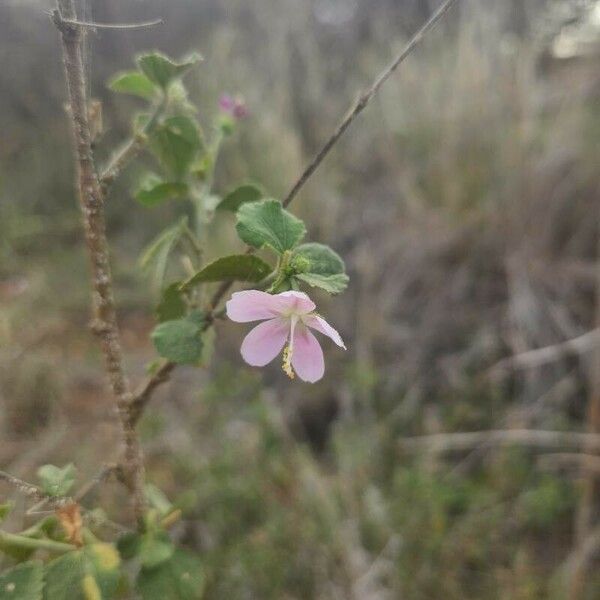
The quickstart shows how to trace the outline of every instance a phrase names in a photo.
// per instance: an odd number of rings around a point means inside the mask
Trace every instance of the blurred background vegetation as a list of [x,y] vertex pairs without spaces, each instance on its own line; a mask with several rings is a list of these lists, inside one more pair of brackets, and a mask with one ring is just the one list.
[[[597,290],[598,206],[600,187],[600,2],[563,0],[464,0],[424,42],[347,134],[303,192],[294,210],[308,222],[310,238],[325,241],[344,256],[352,282],[346,295],[321,302],[321,310],[341,332],[350,350],[328,353],[326,378],[315,386],[290,383],[276,365],[260,372],[244,366],[238,353],[242,330],[225,322],[219,323],[214,357],[205,369],[182,368],[157,396],[142,425],[151,479],[183,507],[185,517],[173,532],[183,545],[200,552],[208,574],[207,599],[540,599],[561,597],[565,566],[571,555],[579,473],[538,450],[486,447],[449,456],[401,451],[404,436],[495,428],[582,429],[593,367],[589,354],[562,357],[544,365],[490,375],[493,365],[507,356],[571,339],[594,328]],[[75,198],[59,43],[43,0],[3,0],[0,13],[0,464],[14,474],[29,479],[40,464],[75,461],[84,480],[115,455],[116,419],[106,398],[98,353],[87,329],[89,310],[87,267]],[[87,6],[97,22],[127,22],[163,17],[165,25],[144,31],[103,31],[89,36],[91,90],[103,103],[105,131],[97,146],[102,157],[126,136],[137,101],[109,93],[105,82],[115,71],[131,67],[137,51],[156,48],[176,57],[197,49],[206,60],[187,80],[201,120],[209,124],[221,92],[242,93],[252,114],[226,143],[216,178],[220,192],[248,179],[261,182],[273,196],[281,198],[353,100],[437,6],[431,0],[92,0]],[[148,340],[157,292],[137,267],[140,251],[177,212],[176,202],[146,211],[129,194],[143,169],[133,166],[107,206],[120,317],[130,372],[139,378],[155,354]],[[212,240],[217,255],[223,240],[233,240],[232,223],[224,218]],[[600,579],[596,571],[588,580],[588,599],[600,598]],[[121,493],[116,484],[101,492],[104,504]]]

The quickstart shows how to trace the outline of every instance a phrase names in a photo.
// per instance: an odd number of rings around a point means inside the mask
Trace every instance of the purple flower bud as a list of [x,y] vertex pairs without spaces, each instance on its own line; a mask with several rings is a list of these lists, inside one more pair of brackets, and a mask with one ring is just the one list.
[[237,120],[247,117],[249,113],[244,101],[240,96],[233,97],[228,94],[222,94],[219,100],[219,106],[220,110]]

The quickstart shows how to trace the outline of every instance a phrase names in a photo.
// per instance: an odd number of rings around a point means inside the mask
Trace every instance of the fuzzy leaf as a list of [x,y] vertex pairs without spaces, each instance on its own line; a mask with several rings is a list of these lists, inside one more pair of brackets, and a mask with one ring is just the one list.
[[175,79],[182,76],[202,59],[199,55],[193,54],[179,63],[172,60],[165,55],[159,52],[138,56],[137,63],[140,69],[149,80],[158,85],[164,89]]
[[140,258],[140,265],[143,270],[148,271],[154,265],[154,276],[157,286],[161,288],[166,271],[169,256],[179,239],[187,223],[187,218],[183,217],[180,221],[173,226],[166,229],[157,236],[145,249]]
[[67,553],[49,563],[46,567],[46,585],[44,589],[44,600],[108,600],[114,597],[117,589],[120,576],[119,566],[120,562],[119,554],[113,545],[104,543],[96,543],[79,550]]
[[186,308],[186,304],[181,294],[180,290],[181,282],[173,283],[163,290],[160,302],[156,309],[156,314],[159,322],[179,319],[185,316]]
[[176,179],[180,179],[187,171],[196,153],[196,148],[185,135],[174,129],[167,124],[163,123],[156,128],[153,132],[150,139],[150,147],[161,164]]
[[236,281],[257,282],[263,279],[272,271],[272,267],[261,259],[253,255],[233,255],[220,258],[209,264],[189,279],[182,285],[182,289],[187,289],[204,282],[231,281]]
[[187,552],[177,549],[170,559],[161,563],[155,568],[142,568],[137,579],[137,589],[143,600],[198,600],[202,598],[205,582],[202,566],[198,558]]
[[108,85],[111,90],[116,92],[139,96],[145,99],[150,99],[155,95],[157,90],[153,82],[145,75],[137,71],[128,71],[119,73],[110,79]]
[[195,364],[199,361],[202,351],[202,341],[201,337],[202,321],[197,319],[195,315],[189,315],[188,317],[181,319],[166,321],[158,325],[153,331],[151,336],[157,351],[162,357],[179,364]]
[[298,246],[294,251],[290,263],[296,278],[314,287],[319,287],[332,294],[341,293],[347,286],[349,278],[345,273],[345,267],[344,262],[340,256],[328,246],[317,243],[308,243]]
[[49,464],[41,466],[37,471],[37,475],[40,481],[42,490],[47,494],[53,496],[63,496],[67,494],[75,482],[76,469],[72,463],[71,463],[62,468]]
[[144,182],[141,188],[136,192],[135,196],[138,201],[144,205],[151,207],[170,199],[179,198],[186,195],[188,191],[187,184],[180,182],[169,182],[163,181],[154,176],[150,176]]
[[42,600],[43,583],[43,566],[41,562],[36,561],[22,563],[3,573],[0,577],[0,599],[5,600],[13,599],[16,600]]
[[178,115],[169,118],[164,121],[164,125],[182,137],[197,150],[203,146],[203,143],[198,123],[192,118],[182,115]]
[[259,201],[264,195],[263,191],[258,187],[252,184],[244,184],[229,192],[216,207],[217,210],[226,210],[236,212],[242,204]]
[[306,229],[302,221],[284,209],[279,201],[270,199],[261,201],[243,204],[237,212],[238,220],[236,227],[239,237],[247,244],[258,249],[268,246],[280,254],[295,247],[305,235]]
[[331,294],[338,294],[344,291],[348,285],[349,277],[345,274],[337,274],[328,276],[310,273],[302,273],[295,276],[295,277],[313,287],[318,287]]
[[139,556],[142,566],[148,568],[154,568],[171,558],[175,552],[175,548],[164,531],[149,531],[141,537]]

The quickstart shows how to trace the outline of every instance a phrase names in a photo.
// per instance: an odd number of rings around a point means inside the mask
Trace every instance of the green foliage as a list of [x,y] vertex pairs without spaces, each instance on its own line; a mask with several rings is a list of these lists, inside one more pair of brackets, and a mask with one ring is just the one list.
[[186,183],[180,182],[167,182],[154,175],[150,174],[144,180],[140,188],[135,195],[136,199],[142,204],[149,207],[154,206],[170,199],[185,197],[188,192],[188,187]]
[[201,358],[203,344],[201,335],[202,331],[203,319],[201,314],[197,312],[189,315],[184,318],[162,322],[154,330],[151,336],[156,349],[160,356],[178,364],[196,364]]
[[257,202],[244,203],[237,212],[238,220],[236,226],[239,237],[248,245],[257,249],[268,247],[281,255],[286,251],[294,248],[302,239],[306,232],[305,224],[299,219],[284,209],[279,201],[270,199]]
[[184,317],[186,313],[187,305],[180,291],[181,282],[176,282],[171,284],[163,290],[160,301],[156,309],[156,315],[159,322],[174,320]]
[[42,490],[47,494],[53,496],[62,496],[66,495],[75,483],[76,470],[74,465],[71,463],[61,468],[49,464],[41,466],[37,471],[37,475],[39,479]]
[[44,600],[108,600],[114,597],[119,585],[119,581],[121,577],[119,555],[114,545],[103,543],[95,543],[73,552],[69,552],[49,563],[46,568],[44,595]]
[[0,523],[2,523],[10,513],[13,507],[13,504],[9,502],[5,502],[7,503],[0,504]]
[[163,122],[154,129],[150,138],[150,146],[159,161],[171,176],[178,180],[182,178],[188,170],[194,158],[198,148],[190,139],[189,132],[183,133],[180,127],[174,127],[167,122]]
[[259,282],[271,273],[272,267],[258,257],[253,255],[243,254],[245,255],[233,255],[220,258],[209,264],[194,275],[182,285],[182,289],[188,289],[203,282],[232,281]]
[[155,567],[143,566],[137,578],[136,587],[143,600],[200,600],[203,596],[203,592],[205,583],[202,565],[197,557],[181,549],[176,549],[168,560],[162,561]]
[[183,217],[174,225],[164,230],[146,247],[140,259],[140,264],[141,268],[147,271],[153,270],[156,283],[161,286],[164,278],[168,263],[169,256],[184,232],[187,225],[187,218]]
[[241,205],[246,203],[258,201],[265,196],[263,190],[253,184],[243,184],[225,195],[222,201],[216,206],[217,210],[225,210],[233,212],[237,212]]
[[139,68],[150,81],[165,89],[176,79],[182,76],[200,61],[201,57],[195,53],[179,63],[172,60],[163,54],[158,52],[148,53],[138,57],[137,62]]
[[0,600],[42,600],[43,582],[44,571],[42,563],[38,561],[33,561],[20,564],[0,575]]
[[341,257],[328,246],[318,243],[307,243],[296,247],[291,257],[290,265],[295,274],[295,278],[314,287],[318,287],[332,294],[338,294],[345,290],[349,279],[345,272],[345,266]]
[[152,99],[156,95],[157,89],[152,81],[145,75],[137,71],[128,71],[117,74],[109,80],[109,88],[113,91],[138,96],[148,100]]

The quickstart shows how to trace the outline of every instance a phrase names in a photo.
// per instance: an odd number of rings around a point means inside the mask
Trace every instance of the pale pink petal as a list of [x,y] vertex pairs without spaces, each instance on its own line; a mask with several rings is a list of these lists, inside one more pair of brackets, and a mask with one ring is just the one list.
[[302,318],[303,321],[307,326],[312,328],[327,336],[335,342],[339,346],[345,349],[347,349],[340,335],[325,319],[318,315],[307,315]]
[[255,327],[247,334],[242,343],[241,348],[241,352],[242,356],[247,363],[253,366],[264,366],[272,361],[282,350],[287,340],[290,329],[290,321],[285,319],[275,318],[261,323]]
[[286,291],[273,296],[277,301],[280,311],[284,313],[307,314],[315,310],[316,306],[314,302],[305,293],[296,291]]
[[292,355],[291,362],[294,370],[301,379],[308,382],[313,383],[322,378],[324,373],[324,359],[322,350],[315,336],[302,323],[298,323],[295,329],[292,345]]
[[249,322],[258,320],[271,319],[280,314],[279,305],[280,305],[274,296],[265,292],[256,290],[248,290],[234,293],[231,298],[226,304],[227,315],[232,321],[239,322]]

